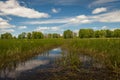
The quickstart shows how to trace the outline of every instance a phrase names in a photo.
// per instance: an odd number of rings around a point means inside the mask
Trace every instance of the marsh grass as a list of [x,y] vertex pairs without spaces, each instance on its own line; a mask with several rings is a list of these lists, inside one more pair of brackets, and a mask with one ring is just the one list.
[[37,55],[41,53],[43,53],[52,49],[56,47],[61,47],[63,52],[62,54],[63,54],[62,58],[57,63],[65,68],[69,68],[74,71],[75,70],[79,71],[79,69],[82,63],[81,62],[79,58],[81,54],[84,55],[86,55],[94,58],[97,62],[102,64],[103,65],[108,69],[112,70],[115,72],[119,73],[120,71],[120,39],[79,39],[75,38],[77,39],[35,39],[31,40],[25,39],[21,40],[17,39],[7,40],[0,40],[0,71],[2,70],[6,71],[10,70],[14,70],[17,66],[18,64],[23,63],[28,60]]
[[25,62],[23,61],[26,61],[39,54],[47,51],[53,48],[57,47],[61,45],[61,40],[57,39],[43,39],[39,40],[41,39],[36,40],[38,39],[34,40],[35,39],[31,40],[26,39],[22,40],[20,40],[14,39],[16,40],[11,39],[13,40],[9,40],[5,39],[7,40],[0,40],[0,72],[3,71],[10,71],[15,69],[16,68],[18,64],[23,63]]
[[[73,61],[77,61],[78,60],[77,56],[78,58],[79,54],[88,55],[91,57],[95,58],[96,62],[100,63],[105,66],[106,66],[106,68],[114,70],[114,71],[119,73],[120,71],[120,39],[71,39],[63,41],[65,42],[63,46],[63,48],[69,52],[70,53],[69,56],[66,56],[69,57],[70,61],[72,59],[71,64]],[[73,56],[75,58],[72,58]],[[67,59],[68,62],[68,58]]]

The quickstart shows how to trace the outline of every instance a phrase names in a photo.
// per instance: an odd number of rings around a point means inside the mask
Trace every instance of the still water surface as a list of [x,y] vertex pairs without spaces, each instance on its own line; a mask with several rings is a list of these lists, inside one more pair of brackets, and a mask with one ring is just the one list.
[[[37,71],[42,70],[48,69],[51,68],[55,68],[55,65],[54,64],[57,59],[62,58],[62,56],[69,54],[67,51],[63,50],[59,47],[57,48],[55,48],[49,51],[47,51],[44,53],[38,55],[34,57],[29,60],[28,60],[23,63],[18,64],[16,68],[12,71],[8,72],[6,71],[5,75],[3,72],[0,76],[0,80],[2,79],[3,80],[5,79],[10,80],[15,79],[22,75],[35,74]],[[80,60],[82,64],[83,68],[87,68],[91,66],[93,66],[93,60],[94,62],[93,58],[89,57],[91,56],[83,55],[79,55]]]
[[21,74],[23,72],[30,72],[35,69],[39,68],[43,69],[41,68],[47,68],[48,66],[49,65],[54,63],[55,59],[59,58],[60,57],[62,52],[61,48],[55,48],[51,50],[36,56],[25,62],[24,63],[20,63],[15,69],[15,70],[8,72],[6,70],[6,74],[2,73],[1,76],[1,78],[7,78],[5,77],[10,78],[15,78]]

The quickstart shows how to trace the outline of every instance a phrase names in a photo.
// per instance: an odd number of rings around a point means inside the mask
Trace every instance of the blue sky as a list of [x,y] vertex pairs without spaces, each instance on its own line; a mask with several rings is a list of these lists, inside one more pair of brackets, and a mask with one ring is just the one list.
[[91,28],[95,30],[104,29],[108,29],[113,30],[117,28],[120,28],[120,0],[0,0],[0,34],[2,33],[9,32],[16,36],[22,32],[29,32],[36,31],[40,31],[44,33],[58,33],[62,34],[64,30],[70,29],[71,30],[75,32],[77,32],[82,28]]

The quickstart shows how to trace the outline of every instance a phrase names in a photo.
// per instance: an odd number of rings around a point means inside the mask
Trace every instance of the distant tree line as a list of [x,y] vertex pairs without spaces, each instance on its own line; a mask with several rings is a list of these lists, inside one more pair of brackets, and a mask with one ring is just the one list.
[[31,32],[33,33],[27,32],[29,33],[22,32],[22,33],[18,35],[18,39],[40,39],[44,38],[44,36],[42,32]]
[[37,39],[50,38],[60,38],[61,37],[60,34],[55,33],[43,34],[42,32],[38,32],[34,31],[32,33],[28,32],[29,33],[23,32],[22,33],[17,36],[19,37],[12,36],[12,34],[10,33],[5,33],[0,35],[0,38],[3,39]]
[[[100,30],[86,29],[80,29],[78,34],[79,36],[77,37],[82,38],[120,38],[120,29],[116,29],[112,31],[108,29],[106,30]],[[63,37],[66,38],[71,38],[76,37],[72,31],[70,30],[66,30],[65,32],[64,30]]]
[[115,29],[114,31],[108,30],[110,29],[104,30],[100,30],[86,29],[80,29],[79,32],[79,37],[82,38],[120,38],[120,29]]
[[5,34],[1,34],[1,39],[12,39],[13,37],[11,33],[3,33]]
[[[73,38],[77,37],[81,38],[120,38],[120,29],[116,29],[112,31],[108,29],[106,30],[100,30],[86,29],[80,29],[78,35],[78,37],[76,32],[75,34],[74,32],[70,30],[66,30],[63,32],[63,36],[60,36],[60,34],[55,33],[45,34],[41,33],[43,32],[37,32],[33,31],[32,33],[28,32],[28,33],[23,32],[20,34],[19,34],[17,38],[20,39],[36,39],[51,38],[61,38],[62,37],[66,39],[69,38]],[[5,34],[1,34],[0,37],[2,39],[16,39],[16,38],[14,35],[13,37],[11,33],[3,33]]]

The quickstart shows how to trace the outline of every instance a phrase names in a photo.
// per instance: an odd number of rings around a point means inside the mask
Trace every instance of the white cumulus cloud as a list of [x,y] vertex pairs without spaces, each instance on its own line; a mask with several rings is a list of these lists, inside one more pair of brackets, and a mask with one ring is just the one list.
[[51,31],[55,31],[59,30],[59,27],[38,27],[33,31],[40,31],[44,33],[44,32]]
[[16,1],[18,0],[10,0],[3,2],[4,1],[0,1],[0,15],[12,15],[21,17],[30,18],[46,18],[50,16],[46,13],[40,12],[30,8],[24,7],[26,6],[22,6]]
[[28,27],[26,26],[19,26],[18,29],[26,29]]
[[102,8],[97,8],[91,12],[93,13],[91,14],[96,14],[104,12],[108,11],[107,10],[107,8],[101,7]]
[[[78,26],[82,24],[88,24],[97,22],[112,23],[120,22],[120,10],[116,10],[116,11],[109,12],[100,14],[92,15],[86,16],[88,15],[78,15],[73,17],[63,18],[56,19],[52,19],[41,21],[34,21],[28,22],[30,21],[26,22],[22,22],[22,23],[27,24],[35,24],[33,25],[40,24],[44,25],[48,24],[59,24],[59,25],[55,27],[50,28],[52,27],[39,27],[34,30],[45,32],[49,31],[47,32],[52,31],[63,31],[68,27],[74,26]],[[95,26],[94,29],[97,29]],[[58,23],[63,23],[61,24]]]
[[3,20],[5,19],[0,18],[0,33],[11,32],[9,33],[16,31],[12,28],[15,28],[15,26],[8,23],[10,22],[7,20]]
[[90,23],[92,22],[88,19],[88,17],[84,15],[80,15],[75,17],[69,20],[71,21],[69,23],[79,24],[83,24]]
[[10,32],[9,33],[16,31],[13,29],[0,29],[0,33]]
[[52,8],[51,12],[52,11],[54,13],[59,13],[61,9]]
[[[96,16],[92,16],[92,17],[95,21],[101,22],[105,22],[109,23],[114,22],[120,22],[120,10],[116,11],[115,11],[107,13],[101,14]],[[94,18],[95,18],[96,19],[94,19]]]
[[8,20],[3,20],[5,19],[0,18],[0,29],[10,28],[14,28],[15,26],[8,23]]
[[53,19],[46,20],[42,21],[35,21],[21,22],[24,24],[35,24],[33,25],[40,24],[57,24],[61,23],[66,24],[70,23],[73,24],[86,24],[96,22],[105,22],[109,23],[120,22],[120,10],[116,10],[118,11],[115,11],[104,13],[91,16],[81,15],[76,16],[68,18]]

